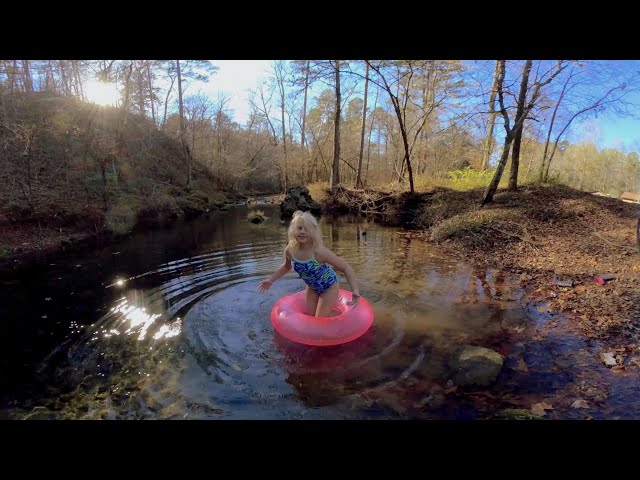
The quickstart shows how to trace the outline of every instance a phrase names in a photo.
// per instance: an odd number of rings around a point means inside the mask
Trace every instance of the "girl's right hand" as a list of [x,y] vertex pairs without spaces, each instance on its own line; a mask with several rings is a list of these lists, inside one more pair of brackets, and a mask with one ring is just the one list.
[[260,282],[259,287],[259,291],[264,293],[265,292],[271,287],[273,282],[272,282],[268,280],[263,280],[265,281]]

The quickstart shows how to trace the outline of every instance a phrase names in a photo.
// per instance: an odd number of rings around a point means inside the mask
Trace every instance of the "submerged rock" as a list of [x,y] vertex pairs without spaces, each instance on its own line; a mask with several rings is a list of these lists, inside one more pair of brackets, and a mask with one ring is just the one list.
[[504,363],[504,357],[499,353],[487,348],[469,345],[465,345],[456,351],[453,355],[451,361],[452,370],[451,379],[454,384],[460,386],[467,386],[471,385],[486,386],[490,385],[494,383]]

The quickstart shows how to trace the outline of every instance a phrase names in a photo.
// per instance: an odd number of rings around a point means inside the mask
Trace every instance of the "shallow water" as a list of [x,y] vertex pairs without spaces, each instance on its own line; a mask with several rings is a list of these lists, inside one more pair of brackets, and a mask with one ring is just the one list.
[[[167,229],[138,234],[120,244],[48,260],[44,265],[2,278],[0,312],[4,328],[1,353],[3,418],[117,419],[486,419],[506,408],[526,408],[544,401],[547,418],[639,418],[638,383],[630,374],[610,371],[598,358],[599,346],[581,337],[568,322],[547,312],[544,305],[523,308],[519,301],[522,293],[515,279],[493,270],[483,270],[445,256],[435,247],[400,230],[352,218],[320,219],[326,245],[351,263],[359,278],[361,294],[372,303],[376,319],[367,334],[350,343],[332,347],[312,347],[294,343],[275,333],[268,315],[277,298],[303,288],[303,282],[291,271],[264,294],[257,293],[257,284],[281,264],[287,226],[280,223],[278,207],[260,205],[270,218],[262,225],[248,223],[246,206]],[[504,355],[504,366],[491,385],[455,386],[452,356],[464,345],[486,347]],[[340,287],[349,289],[344,277]]]

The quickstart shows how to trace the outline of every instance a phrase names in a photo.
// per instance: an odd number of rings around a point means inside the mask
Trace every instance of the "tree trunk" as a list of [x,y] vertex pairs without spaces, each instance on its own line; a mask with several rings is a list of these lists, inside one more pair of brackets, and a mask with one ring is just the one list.
[[334,151],[332,167],[332,172],[330,185],[330,189],[336,188],[340,183],[339,169],[340,147],[340,117],[341,101],[340,78],[339,65],[340,67],[340,61],[336,59],[335,72],[335,82],[336,104],[334,127]]
[[511,157],[512,159],[510,174],[507,190],[509,191],[513,191],[517,190],[517,183],[519,166],[519,162],[521,146],[521,142],[523,134],[523,123],[515,133],[514,138]]
[[10,77],[8,74],[9,79],[10,93],[10,94],[14,95],[14,88],[17,82],[17,77],[18,67],[17,60],[13,60],[13,66]]
[[499,162],[495,173],[490,184],[487,189],[481,203],[482,206],[492,201],[494,195],[497,190],[500,180],[508,159],[509,155],[509,151],[513,138],[511,134],[507,134],[504,144],[501,158]]
[[53,69],[53,62],[54,61],[50,60],[47,62],[48,66],[48,70],[51,80],[52,92],[56,92],[57,87],[56,86],[55,77]]
[[72,64],[72,71],[75,78],[76,91],[76,95],[80,96],[81,98],[85,97],[82,84],[79,66],[79,61],[73,59]]
[[181,74],[180,61],[176,59],[178,85],[179,103],[180,129],[180,137],[187,166],[187,179],[186,186],[190,186],[191,182],[192,172],[191,157],[189,149],[186,143],[184,115],[183,94]]
[[304,167],[307,181],[310,182],[312,181],[312,174],[311,167],[308,162],[308,158],[306,152],[305,144],[306,126],[306,119],[307,101],[309,80],[310,66],[310,61],[308,60],[306,64],[305,80],[304,85],[304,95],[302,115],[301,140],[302,159]]
[[138,94],[138,106],[141,116],[146,119],[146,111],[144,102],[145,98],[145,91],[144,93],[145,85],[145,76],[143,72],[143,67],[139,62],[137,69],[138,76],[137,74]]
[[309,80],[310,65],[310,61],[307,61],[305,77],[304,90],[304,96],[302,116],[301,142],[302,151],[305,149],[305,139],[306,119],[307,99]]
[[148,83],[149,95],[150,104],[151,108],[151,112],[154,126],[157,128],[157,122],[155,110],[155,105],[153,87],[150,69],[149,60],[146,60],[146,70]]
[[33,93],[34,89],[33,88],[33,83],[30,70],[29,60],[22,60],[23,72],[23,76],[26,93]]
[[409,174],[410,192],[415,193],[413,177],[413,172],[410,160],[410,151],[409,147],[407,134],[404,121],[402,119],[402,114],[399,106],[397,97],[392,97],[392,101],[399,123],[404,149],[404,161],[403,168],[405,164]]
[[508,114],[504,105],[503,94],[503,88],[506,65],[506,60],[498,60],[498,81],[496,85],[499,97],[501,113],[505,121],[504,126],[506,134],[504,142],[502,155],[497,167],[496,171],[480,203],[481,207],[487,203],[491,202],[496,191],[506,164],[512,139],[512,131],[509,127],[509,119]]
[[569,74],[560,94],[559,98],[555,105],[552,115],[549,128],[546,139],[545,144],[542,160],[538,172],[538,180],[541,184],[544,181],[545,177],[544,171],[547,160],[547,154],[551,136],[557,112],[560,105],[564,97],[565,92],[568,84],[573,75]]
[[65,95],[69,95],[70,91],[66,74],[65,69],[64,61],[63,60],[59,60],[59,69],[63,87],[63,92],[61,92]]
[[[366,180],[368,179],[369,168],[370,164],[370,150],[371,137],[372,135],[375,116],[375,111],[377,106],[377,102],[379,90],[376,88],[376,96],[374,100],[374,105],[372,111],[372,116],[370,121],[371,125],[369,131],[368,139],[367,144],[367,162],[365,176],[365,180],[364,184],[367,184]],[[378,146],[379,148],[379,141]]]
[[162,122],[162,126],[163,128],[166,123],[167,116],[168,110],[168,103],[173,86],[175,82],[175,77],[171,79],[171,84],[168,89],[165,97],[164,106],[164,110]]
[[516,120],[520,120],[519,126],[514,124],[515,132],[512,156],[511,170],[508,185],[508,191],[513,191],[517,190],[517,184],[519,164],[519,159],[522,135],[527,112],[525,110],[525,106],[529,76],[532,64],[532,60],[527,60],[524,67],[522,77],[517,105]]
[[545,182],[548,180],[548,176],[549,172],[550,164],[556,150],[558,144],[559,138],[558,136],[555,141],[550,155],[546,162],[543,176],[542,181]]
[[489,164],[489,160],[492,152],[493,144],[493,134],[496,116],[495,103],[497,88],[499,65],[499,61],[496,62],[489,102],[489,111],[490,115],[488,128],[481,166],[481,170],[483,171],[487,169]]
[[364,152],[364,142],[366,126],[367,97],[368,93],[368,81],[369,65],[367,62],[366,67],[365,76],[364,99],[363,107],[362,124],[360,143],[360,148],[358,165],[356,178],[356,182],[355,184],[356,188],[362,188],[361,176],[363,156]]
[[283,64],[279,62],[276,66],[276,74],[280,96],[281,104],[282,139],[283,143],[283,151],[284,159],[283,174],[284,192],[286,192],[288,187],[287,158],[286,126],[285,119],[285,104],[284,77]]
[[126,114],[128,110],[130,97],[130,93],[131,87],[130,82],[131,74],[132,76],[133,63],[130,63],[129,66],[124,83],[124,90],[122,110],[124,119],[123,117],[122,127],[126,126],[126,120],[127,116]]
[[[409,175],[410,192],[415,193],[413,174],[410,158],[411,152],[409,145],[408,137],[405,120],[406,116],[406,103],[403,104],[401,109],[399,97],[394,94],[392,88],[380,70],[380,66],[376,67],[367,60],[367,63],[379,76],[384,85],[376,84],[383,87],[388,94],[392,103],[397,118],[401,133],[404,149],[404,162],[401,170],[404,171],[405,164]],[[419,136],[420,129],[415,133]],[[422,125],[424,127],[424,121]]]

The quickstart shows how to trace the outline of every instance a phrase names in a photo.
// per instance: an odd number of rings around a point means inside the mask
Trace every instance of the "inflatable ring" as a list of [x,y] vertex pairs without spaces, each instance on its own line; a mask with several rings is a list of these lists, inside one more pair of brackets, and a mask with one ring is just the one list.
[[338,300],[333,310],[338,312],[337,316],[321,317],[310,316],[305,314],[305,291],[303,290],[281,298],[273,306],[271,313],[271,322],[278,333],[285,337],[298,343],[316,346],[329,346],[338,345],[352,341],[363,335],[373,323],[374,315],[371,305],[364,297],[360,297],[359,301],[356,307],[347,304],[352,298],[351,292],[344,290],[339,290]]

